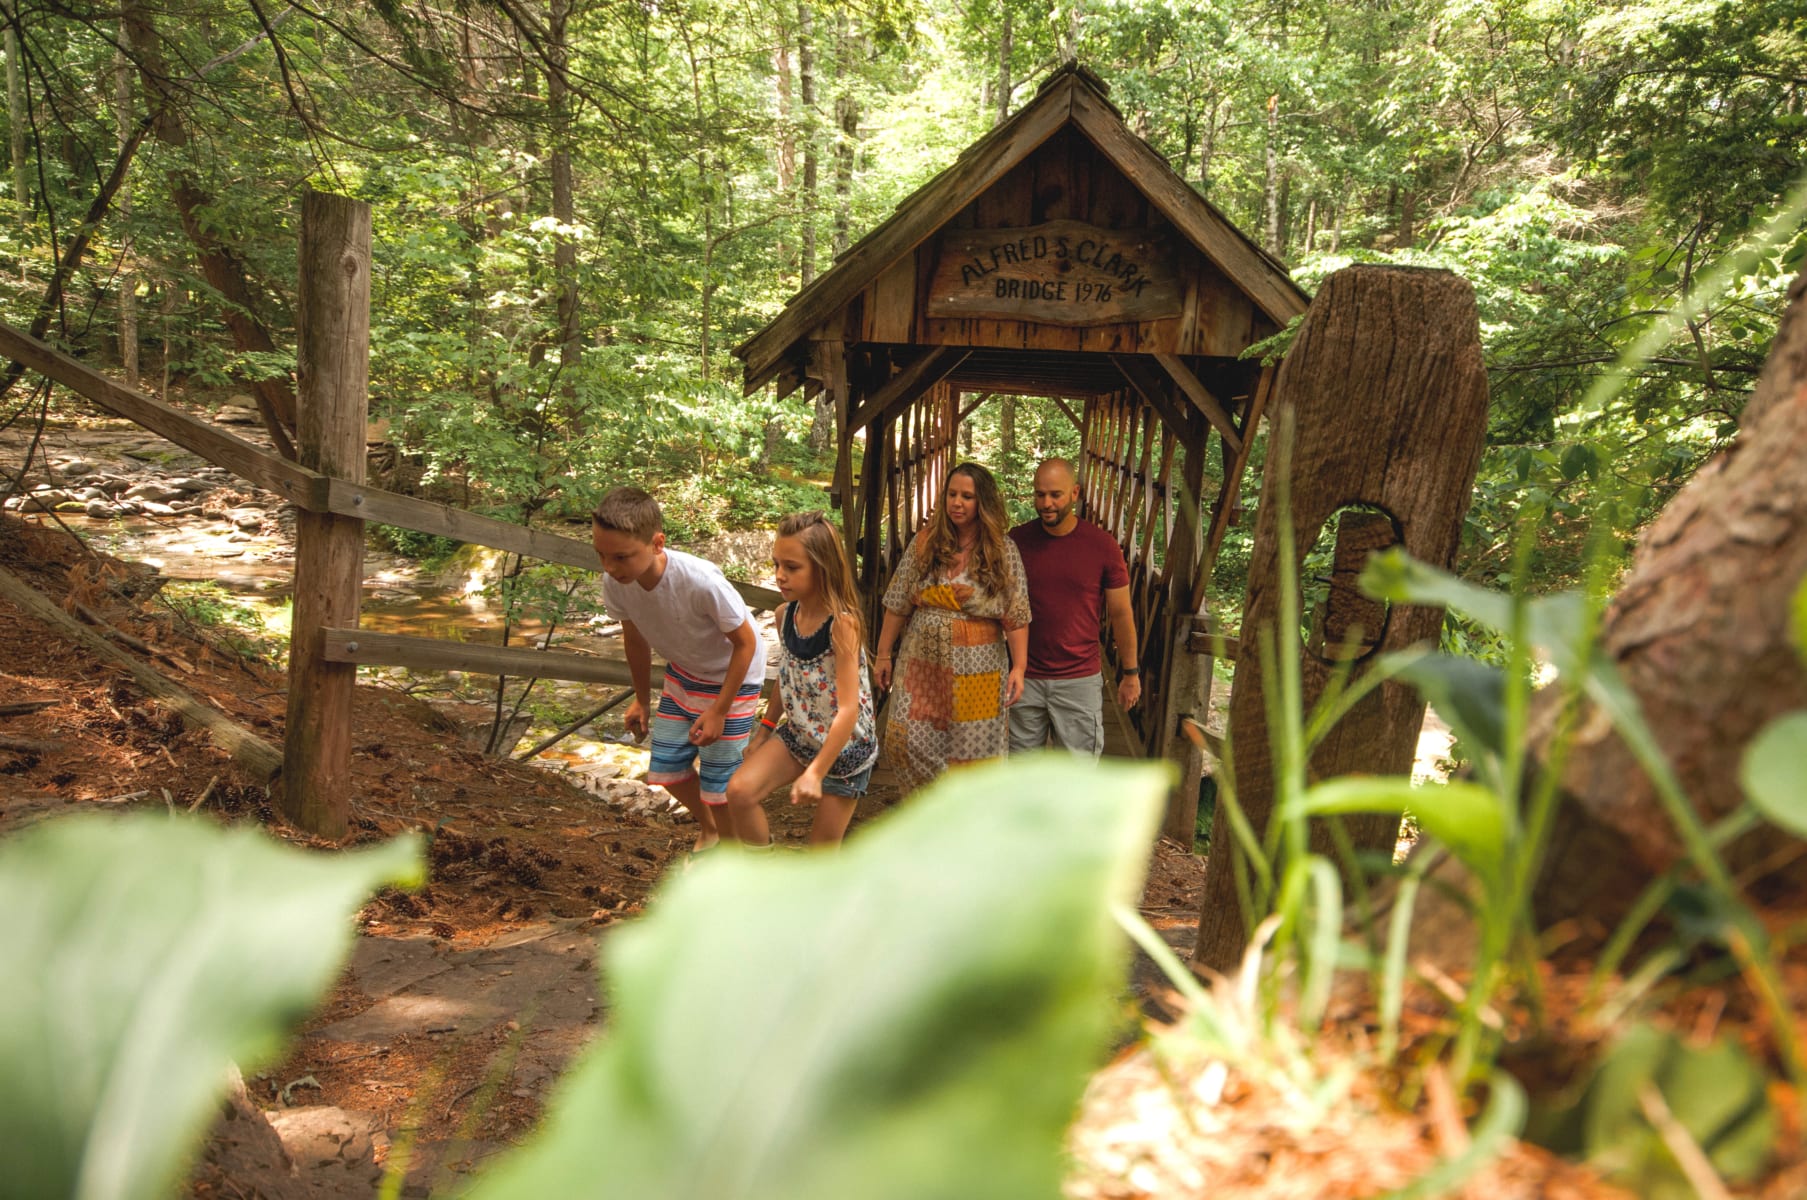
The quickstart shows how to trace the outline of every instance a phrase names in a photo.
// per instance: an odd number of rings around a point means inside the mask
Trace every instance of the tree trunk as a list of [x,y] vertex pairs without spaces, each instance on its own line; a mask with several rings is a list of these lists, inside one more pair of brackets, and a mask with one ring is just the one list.
[[1003,454],[1008,455],[1016,453],[1017,448],[1016,425],[1019,397],[1013,394],[1007,394],[1000,398],[999,423],[1000,447]]
[[802,287],[808,287],[815,277],[817,244],[815,221],[819,167],[818,148],[820,139],[817,132],[813,27],[813,10],[808,2],[798,5],[799,38],[798,45],[799,95],[802,108],[804,147],[801,202],[799,206],[802,225],[800,257],[800,278]]
[[[130,267],[132,202],[129,184],[122,183],[114,205],[123,232],[120,240],[125,263],[118,273],[118,336],[122,369],[126,386],[136,390],[141,384],[136,288],[138,279]],[[132,139],[132,94],[130,64],[124,52],[125,32],[122,27],[114,62],[114,104],[118,149],[122,158]]]
[[[1317,294],[1277,379],[1272,429],[1292,429],[1290,480],[1282,475],[1284,454],[1267,454],[1231,706],[1231,731],[1237,799],[1259,836],[1271,816],[1275,754],[1269,744],[1259,646],[1260,630],[1275,638],[1298,638],[1296,620],[1278,609],[1278,554],[1287,552],[1298,567],[1330,517],[1343,512],[1332,583],[1315,648],[1300,647],[1304,707],[1310,710],[1337,668],[1335,648],[1363,631],[1356,671],[1376,656],[1438,637],[1443,611],[1411,605],[1378,612],[1352,586],[1369,551],[1398,543],[1416,558],[1446,568],[1455,556],[1485,436],[1488,396],[1473,291],[1465,281],[1447,272],[1357,265],[1330,275]],[[1334,728],[1311,759],[1312,779],[1352,773],[1407,774],[1412,764],[1425,702],[1404,683],[1388,682],[1372,693]],[[1226,809],[1220,806],[1214,824],[1194,962],[1227,972],[1242,956],[1248,925],[1238,903]],[[1391,848],[1397,831],[1397,818],[1344,819],[1356,848]],[[1287,488],[1294,520],[1294,546],[1282,548],[1276,500]]]
[[555,239],[554,264],[562,389],[568,400],[575,400],[576,374],[583,351],[577,275],[577,244],[571,232],[576,222],[572,160],[572,117],[566,65],[568,56],[567,27],[572,8],[571,0],[552,0],[548,24],[548,103],[553,142],[550,164],[553,215],[560,227]]
[[26,146],[26,118],[22,96],[22,76],[19,68],[20,42],[16,28],[9,21],[5,28],[4,41],[6,60],[7,92],[13,193],[21,226],[26,225],[29,209],[29,193],[27,181]]
[[[791,41],[786,37],[781,38],[774,53],[774,70],[778,116],[777,123],[776,172],[779,195],[787,200],[791,199],[796,183],[796,116],[793,91]],[[776,250],[781,269],[788,272],[794,264],[795,247],[781,234]]]
[[1278,94],[1268,97],[1264,157],[1264,187],[1263,192],[1264,248],[1274,255],[1280,254],[1278,119]]
[[[223,298],[222,315],[240,352],[272,352],[276,347],[267,329],[255,314],[257,308],[242,263],[203,218],[211,199],[191,174],[179,167],[169,174],[172,196],[188,238],[195,247],[203,278]],[[180,152],[191,139],[176,106],[175,81],[166,67],[162,46],[150,13],[140,0],[128,0],[122,11],[121,24],[138,65],[147,105],[153,114],[152,131],[160,143]],[[259,410],[278,452],[291,459],[296,455],[290,436],[295,426],[296,411],[294,394],[286,380],[267,378],[253,384]]]
[[854,35],[846,10],[837,11],[837,83],[836,118],[837,122],[835,188],[836,203],[833,230],[833,251],[837,261],[846,251],[850,243],[852,186],[857,150],[859,109],[853,89],[856,75],[855,66],[861,39]]
[[996,113],[994,124],[1001,124],[1008,118],[1012,85],[1011,59],[1013,46],[1011,12],[1006,6],[1002,14],[1002,25],[999,37],[999,69],[995,95]]
[[[1790,303],[1735,443],[1698,473],[1642,535],[1624,583],[1603,619],[1603,648],[1633,693],[1694,808],[1708,824],[1743,804],[1738,768],[1751,739],[1778,715],[1807,706],[1807,675],[1791,633],[1791,603],[1807,574],[1807,376],[1807,273],[1790,288]],[[1607,722],[1584,713],[1561,778],[1565,797],[1552,826],[1549,854],[1536,894],[1536,913],[1544,923],[1585,915],[1591,928],[1610,927],[1646,882],[1682,857],[1682,847],[1649,780]],[[1735,872],[1775,855],[1783,864],[1771,887],[1807,889],[1807,860],[1800,843],[1767,826],[1731,846],[1725,854]],[[1533,739],[1542,754],[1553,719],[1546,703],[1533,723]]]

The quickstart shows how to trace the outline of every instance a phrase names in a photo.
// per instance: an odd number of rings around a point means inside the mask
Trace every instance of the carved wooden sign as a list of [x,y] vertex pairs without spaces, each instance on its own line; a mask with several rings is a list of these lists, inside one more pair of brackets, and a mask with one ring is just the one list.
[[1026,228],[947,230],[941,234],[927,306],[929,318],[988,317],[1073,326],[1158,320],[1180,316],[1183,303],[1169,237],[1146,230],[1108,230],[1077,221],[1063,220]]

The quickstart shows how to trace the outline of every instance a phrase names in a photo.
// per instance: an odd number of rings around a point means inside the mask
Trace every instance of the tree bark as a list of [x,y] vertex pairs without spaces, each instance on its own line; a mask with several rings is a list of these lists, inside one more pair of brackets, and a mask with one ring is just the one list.
[[[1447,567],[1455,557],[1486,430],[1487,392],[1473,291],[1463,279],[1448,272],[1357,265],[1329,276],[1313,301],[1276,384],[1271,430],[1292,430],[1290,477],[1283,473],[1286,456],[1269,446],[1230,707],[1237,799],[1259,836],[1271,816],[1274,761],[1267,725],[1259,636],[1298,639],[1296,616],[1279,610],[1279,554],[1290,553],[1297,569],[1331,516],[1344,513],[1331,586],[1316,647],[1299,647],[1304,708],[1310,710],[1336,670],[1334,648],[1362,630],[1357,672],[1378,655],[1439,637],[1442,609],[1402,605],[1388,613],[1361,597],[1352,584],[1369,552],[1396,543],[1420,560]],[[1352,773],[1409,774],[1425,705],[1413,688],[1389,681],[1370,694],[1321,742],[1308,767],[1312,779]],[[1222,806],[1215,818],[1194,962],[1218,971],[1231,970],[1240,958],[1249,926],[1238,905],[1228,820]],[[1398,826],[1396,817],[1344,819],[1356,848],[1391,848]],[[1277,501],[1284,489],[1290,496],[1294,525],[1293,546],[1281,545]]]
[[[120,240],[125,263],[119,271],[116,292],[118,300],[118,334],[122,372],[126,387],[136,390],[141,384],[136,290],[138,278],[130,266],[132,200],[129,184],[123,180],[114,206],[123,232]],[[127,147],[133,142],[132,97],[130,64],[123,50],[125,32],[122,27],[114,62],[114,109],[119,156],[125,159]]]
[[856,76],[855,66],[861,41],[853,31],[845,9],[837,12],[837,72],[835,172],[835,212],[833,230],[833,251],[837,261],[846,251],[850,242],[852,185],[857,152],[859,108],[853,89]]
[[995,98],[996,110],[994,125],[1001,124],[1008,118],[1012,83],[1011,65],[1013,46],[1011,15],[1009,8],[1005,7],[1002,14],[1002,23],[999,39],[999,67]]
[[554,242],[554,268],[562,389],[568,400],[575,398],[576,374],[583,351],[577,275],[577,246],[572,231],[576,223],[572,155],[572,120],[569,81],[565,72],[568,54],[567,25],[572,9],[571,0],[551,0],[548,24],[548,107],[552,128],[553,146],[550,161],[553,215],[560,227]]
[[5,29],[4,46],[6,57],[6,68],[9,133],[13,193],[21,226],[27,223],[30,196],[27,181],[26,146],[26,120],[22,95],[22,76],[19,68],[20,42],[17,30],[9,19]]
[[798,5],[798,46],[799,96],[802,109],[804,148],[800,211],[801,223],[800,274],[801,286],[807,288],[815,278],[817,245],[815,222],[819,165],[819,138],[817,134],[813,10],[808,2]]
[[[1603,618],[1603,648],[1636,697],[1646,719],[1696,811],[1709,824],[1743,804],[1738,767],[1751,740],[1778,715],[1807,706],[1807,674],[1790,632],[1792,599],[1807,576],[1807,339],[1807,273],[1790,287],[1790,304],[1734,444],[1700,471],[1642,535],[1625,582]],[[1647,777],[1615,731],[1595,713],[1584,714],[1561,776],[1566,802],[1558,809],[1536,898],[1537,917],[1546,923],[1579,916],[1609,927],[1651,877],[1678,862],[1683,849]],[[1799,853],[1801,844],[1766,826],[1730,847],[1725,855],[1736,872],[1770,857]],[[1807,856],[1799,856],[1767,880],[1770,887],[1807,890]],[[1547,702],[1539,707],[1533,733],[1541,755],[1554,717]]]
[[1264,154],[1264,185],[1263,192],[1264,248],[1274,255],[1280,255],[1279,177],[1278,158],[1278,94],[1268,97]]
[[[202,219],[212,199],[189,172],[177,168],[169,174],[172,197],[189,240],[194,245],[203,277],[224,302],[222,316],[241,352],[271,352],[276,348],[267,328],[255,313],[257,309],[243,264],[234,253]],[[139,67],[154,135],[163,144],[178,151],[189,145],[190,137],[179,111],[175,84],[166,67],[161,41],[148,10],[140,0],[128,0],[122,11],[121,24]],[[295,451],[291,436],[296,420],[295,396],[286,379],[257,379],[253,389],[261,415],[279,453],[293,460]]]
[[[774,53],[774,70],[778,115],[776,131],[777,137],[775,164],[779,195],[788,200],[792,197],[796,182],[796,117],[793,90],[791,42],[788,36],[781,38]],[[794,248],[787,237],[781,235],[776,248],[778,259],[787,272],[794,263]]]

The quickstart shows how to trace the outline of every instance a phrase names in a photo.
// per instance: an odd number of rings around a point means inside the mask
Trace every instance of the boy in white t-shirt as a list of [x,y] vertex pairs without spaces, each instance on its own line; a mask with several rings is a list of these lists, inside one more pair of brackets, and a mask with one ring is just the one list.
[[[765,677],[765,646],[753,623],[751,611],[717,566],[695,556],[665,548],[662,514],[655,498],[639,488],[620,487],[609,492],[593,512],[593,542],[606,576],[603,587],[606,607],[620,621],[635,697],[624,717],[625,728],[638,739],[653,734],[648,782],[663,786],[691,812],[699,824],[697,850],[736,836],[726,798],[727,783],[742,761]],[[650,702],[651,656],[655,649],[668,663],[656,714]]]

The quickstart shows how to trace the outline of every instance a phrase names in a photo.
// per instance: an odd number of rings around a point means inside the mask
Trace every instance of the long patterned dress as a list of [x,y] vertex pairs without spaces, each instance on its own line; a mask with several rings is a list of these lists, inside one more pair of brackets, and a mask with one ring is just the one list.
[[910,619],[896,654],[886,740],[886,758],[907,793],[929,782],[954,765],[1004,756],[1008,749],[1007,688],[1010,662],[1005,633],[1027,626],[1031,615],[1023,566],[1015,543],[1005,538],[1005,578],[996,590],[984,588],[964,570],[950,577],[928,574],[922,553],[926,533],[919,536],[903,556],[884,596],[885,609]]

